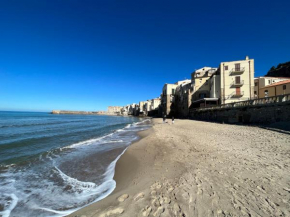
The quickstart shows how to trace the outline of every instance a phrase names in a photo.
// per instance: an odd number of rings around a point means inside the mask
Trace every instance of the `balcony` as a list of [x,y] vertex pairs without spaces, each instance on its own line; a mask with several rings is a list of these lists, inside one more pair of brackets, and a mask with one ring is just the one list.
[[234,75],[241,74],[245,71],[245,67],[240,67],[242,68],[233,68],[229,73],[229,75]]
[[244,91],[235,91],[231,94],[231,98],[238,98],[243,96],[244,95]]
[[243,85],[244,83],[243,79],[242,81],[236,82],[238,81],[233,81],[231,84],[232,87],[239,87]]

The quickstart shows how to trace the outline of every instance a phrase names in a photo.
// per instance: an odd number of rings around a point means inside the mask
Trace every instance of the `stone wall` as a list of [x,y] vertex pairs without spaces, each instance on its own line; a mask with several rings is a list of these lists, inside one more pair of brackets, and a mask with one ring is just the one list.
[[247,124],[251,123],[256,124],[263,124],[272,123],[280,121],[290,121],[290,103],[288,100],[287,102],[265,105],[261,105],[249,106],[233,108],[220,108],[209,110],[202,111],[194,110],[190,110],[190,118],[197,120],[211,121],[215,122],[234,123],[243,123]]

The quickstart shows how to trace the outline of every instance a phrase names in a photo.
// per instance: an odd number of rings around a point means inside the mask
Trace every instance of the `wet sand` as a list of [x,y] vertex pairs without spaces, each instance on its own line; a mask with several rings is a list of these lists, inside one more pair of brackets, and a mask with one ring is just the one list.
[[245,126],[220,124],[187,120],[176,120],[175,124],[168,123],[162,124],[162,119],[153,119],[153,128],[139,133],[143,138],[129,147],[117,163],[115,177],[118,186],[111,195],[101,201],[90,205],[70,215],[71,216],[93,217],[118,216],[181,216],[185,217],[194,216],[290,216],[290,136],[288,132]]

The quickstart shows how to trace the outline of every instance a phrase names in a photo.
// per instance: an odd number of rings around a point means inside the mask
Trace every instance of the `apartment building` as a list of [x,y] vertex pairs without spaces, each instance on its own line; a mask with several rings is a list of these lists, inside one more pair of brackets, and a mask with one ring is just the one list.
[[174,102],[174,98],[176,87],[179,85],[175,84],[165,84],[163,87],[161,97],[162,111],[162,115],[172,115],[174,112],[173,104]]
[[243,101],[248,100],[254,98],[254,60],[246,56],[245,60],[241,60],[228,62],[221,62],[218,68],[205,67],[195,71],[192,75],[193,92],[192,99],[192,103],[191,108],[205,107],[220,104],[225,104],[239,101]]
[[176,110],[175,99],[176,88],[181,85],[192,81],[188,79],[185,80],[179,81],[174,84],[165,84],[163,87],[161,96],[162,114],[162,115],[166,115],[170,116],[175,115]]
[[142,114],[144,113],[144,105],[148,102],[146,101],[140,101],[139,104],[139,113]]
[[263,87],[259,89],[259,98],[262,98],[276,96],[281,95],[290,94],[290,80],[282,80],[284,81],[275,82],[269,85]]
[[176,110],[175,116],[178,117],[183,118],[188,117],[189,111],[189,106],[191,105],[191,101],[192,87],[191,80],[185,80],[184,83],[183,83],[178,86],[177,85],[175,96],[175,112]]
[[269,85],[274,84],[281,81],[289,80],[290,78],[276,77],[267,77],[261,76],[263,77],[258,77],[254,79],[254,86],[255,84],[254,91],[254,97],[257,98],[260,96],[260,89],[264,87]]
[[249,100],[254,98],[254,61],[247,56],[244,60],[225,62],[220,63],[219,70],[221,88],[220,89],[220,96],[221,104],[225,104],[233,102]]
[[193,92],[192,99],[193,102],[197,100],[210,97],[210,84],[209,79],[217,70],[217,68],[207,67],[203,67],[203,68],[196,70],[191,75],[191,80]]
[[147,113],[151,111],[151,100],[147,100],[146,102],[145,100],[143,107],[143,111],[144,115],[148,116],[147,115],[149,114]]
[[155,98],[151,100],[150,109],[150,111],[155,110],[157,110],[161,104],[161,99],[159,98]]

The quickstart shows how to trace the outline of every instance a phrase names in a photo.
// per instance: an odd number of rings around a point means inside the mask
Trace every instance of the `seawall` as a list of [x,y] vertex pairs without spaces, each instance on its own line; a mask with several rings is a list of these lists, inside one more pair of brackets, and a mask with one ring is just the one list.
[[198,120],[229,123],[261,124],[265,124],[283,121],[290,121],[290,101],[285,102],[272,104],[256,105],[248,106],[233,108],[215,108],[207,110],[191,110],[189,115],[191,119]]

